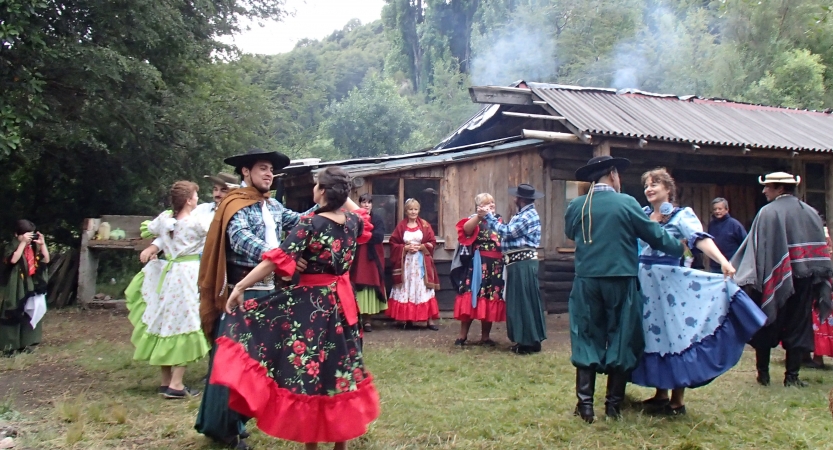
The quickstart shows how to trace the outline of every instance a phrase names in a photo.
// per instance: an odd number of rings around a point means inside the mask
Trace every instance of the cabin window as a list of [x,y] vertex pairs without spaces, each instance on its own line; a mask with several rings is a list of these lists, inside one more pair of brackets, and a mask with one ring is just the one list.
[[374,211],[381,209],[385,218],[386,232],[391,233],[397,224],[405,217],[404,205],[405,199],[414,198],[420,203],[420,217],[429,222],[435,233],[439,234],[438,225],[440,221],[440,179],[426,178],[375,178],[372,185],[372,193],[374,201]]
[[826,218],[826,216],[825,170],[824,164],[812,163],[805,163],[805,179],[801,180],[805,187],[804,192],[805,202],[814,208]]

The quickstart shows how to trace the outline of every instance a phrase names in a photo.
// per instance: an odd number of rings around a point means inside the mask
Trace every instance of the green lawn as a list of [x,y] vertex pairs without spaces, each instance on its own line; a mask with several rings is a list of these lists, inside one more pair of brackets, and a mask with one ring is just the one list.
[[[656,418],[641,413],[634,407],[625,409],[623,421],[602,420],[590,426],[571,415],[574,405],[574,372],[569,363],[569,350],[562,339],[550,339],[541,355],[518,357],[500,349],[471,348],[459,350],[441,340],[435,345],[425,345],[416,339],[389,340],[390,335],[407,331],[379,330],[369,335],[364,355],[382,398],[382,415],[365,436],[353,442],[352,448],[379,449],[431,448],[444,449],[594,448],[675,449],[790,449],[833,448],[833,423],[828,407],[828,392],[833,384],[833,372],[802,370],[802,377],[811,383],[810,388],[759,387],[754,380],[753,354],[749,351],[736,368],[706,387],[690,391],[687,397],[688,416],[677,418]],[[37,353],[0,361],[0,391],[8,400],[0,406],[0,415],[21,430],[17,448],[138,449],[219,449],[192,429],[199,400],[167,401],[156,396],[157,370],[131,360],[130,327],[125,316],[68,311],[48,314],[45,331],[47,340]],[[255,430],[250,442],[260,449],[299,448],[297,444],[277,441]],[[784,354],[778,350],[773,357],[773,379],[780,382]],[[195,385],[205,372],[204,362],[191,368],[186,379]],[[627,393],[633,401],[650,396],[651,390],[630,386]],[[440,335],[411,332],[415,336],[441,336],[452,333],[456,323],[446,319]],[[604,377],[598,377],[597,414],[603,413]]]

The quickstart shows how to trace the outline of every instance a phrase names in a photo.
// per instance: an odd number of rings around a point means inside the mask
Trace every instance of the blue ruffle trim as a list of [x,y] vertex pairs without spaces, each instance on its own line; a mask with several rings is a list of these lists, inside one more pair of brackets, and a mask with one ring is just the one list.
[[703,232],[694,232],[689,238],[687,244],[691,250],[693,254],[698,254],[702,252],[696,247],[696,243],[701,240],[706,239],[710,239],[714,240],[713,236],[707,233]]
[[662,355],[658,353],[645,353],[638,366],[631,375],[631,381],[637,385],[662,389],[689,388],[703,386],[735,366],[740,359],[746,343],[766,322],[766,316],[756,304],[742,290],[738,290],[731,298],[728,312],[724,320],[711,335],[705,337],[679,353]]

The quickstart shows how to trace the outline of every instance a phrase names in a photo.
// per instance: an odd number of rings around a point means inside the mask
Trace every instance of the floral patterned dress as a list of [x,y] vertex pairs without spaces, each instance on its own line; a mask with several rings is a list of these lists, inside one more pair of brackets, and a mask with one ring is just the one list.
[[[402,277],[403,283],[393,287],[389,296],[389,308],[386,315],[398,321],[412,321],[416,322],[439,318],[439,311],[434,289],[427,288],[424,281],[425,275],[424,261],[420,252],[406,254],[404,258]],[[404,243],[414,243],[419,244],[423,243],[423,232],[419,226],[407,228],[403,236]]]
[[[815,307],[812,314],[813,324],[815,349],[813,353],[816,356],[824,356],[833,357],[833,314],[824,320],[820,320],[818,312]],[[827,227],[825,227],[825,232],[828,248],[833,248]]]
[[295,271],[295,261],[302,256],[308,263],[299,284],[260,298],[248,300],[229,317],[217,340],[215,363],[210,382],[230,388],[229,406],[243,415],[256,418],[258,427],[267,434],[283,439],[299,442],[338,442],[353,439],[365,433],[368,424],[379,416],[379,399],[370,374],[364,367],[356,304],[348,274],[358,245],[370,239],[369,216],[361,209],[358,214],[348,213],[344,225],[319,215],[307,216],[291,231],[279,248],[263,255],[276,264],[276,276],[291,276]]
[[[471,246],[472,253],[470,262],[465,269],[465,278],[458,288],[458,292],[455,301],[454,318],[463,321],[478,320],[492,322],[506,322],[506,309],[503,297],[504,281],[503,277],[504,263],[501,255],[500,238],[496,232],[488,227],[477,227],[471,236],[466,236],[462,226],[470,219],[466,217],[457,223],[459,245]],[[472,296],[472,283],[476,285],[478,292],[476,298]],[[475,264],[477,267],[479,273],[475,273]]]
[[158,237],[156,241],[164,253],[164,258],[149,261],[140,273],[136,275],[125,291],[130,320],[135,327],[131,340],[135,347],[134,359],[148,361],[151,365],[166,366],[181,366],[200,359],[206,355],[210,348],[201,329],[199,310],[198,280],[201,253],[203,249],[210,220],[192,214],[180,220],[174,218],[171,211],[165,211],[147,225],[149,231]]

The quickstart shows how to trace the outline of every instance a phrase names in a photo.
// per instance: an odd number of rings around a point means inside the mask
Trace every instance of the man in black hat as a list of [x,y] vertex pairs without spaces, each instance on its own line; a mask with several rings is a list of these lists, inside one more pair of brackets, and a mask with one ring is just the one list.
[[537,250],[541,239],[541,223],[533,201],[545,196],[529,184],[522,184],[515,188],[509,188],[509,194],[514,196],[518,212],[507,224],[502,223],[487,209],[478,207],[478,214],[501,238],[501,250],[504,256],[505,267],[504,271],[505,289],[503,294],[506,305],[507,331],[509,340],[516,344],[510,349],[515,353],[523,355],[541,351],[541,341],[546,339],[546,322],[539,291]]
[[565,215],[565,232],[567,237],[575,242],[575,278],[569,300],[570,331],[572,352],[571,362],[577,368],[576,391],[578,402],[574,413],[590,424],[594,421],[593,399],[596,373],[608,373],[606,404],[606,416],[618,419],[630,372],[635,369],[644,350],[644,340],[642,328],[642,301],[638,292],[638,258],[637,237],[669,255],[679,257],[683,255],[684,246],[648,217],[633,197],[619,193],[621,189],[619,173],[630,165],[627,159],[602,156],[591,159],[588,164],[576,171],[576,180],[592,183],[589,193],[574,199],[568,205]]
[[[290,164],[289,157],[280,153],[253,149],[246,153],[225,159],[225,163],[235,167],[235,171],[242,179],[241,188],[232,190],[218,207],[208,234],[201,260],[199,280],[200,292],[200,313],[203,331],[212,343],[216,332],[221,328],[227,293],[254,268],[261,262],[263,253],[279,246],[282,232],[296,226],[302,214],[284,208],[282,204],[269,196],[275,172]],[[195,427],[199,432],[238,449],[250,448],[243,439],[249,435],[245,430],[245,419],[228,408],[228,389],[222,386],[208,384],[200,408]],[[256,298],[273,292],[275,288],[274,276],[270,276],[246,290],[244,299]],[[213,359],[209,361],[209,374],[212,369]]]

